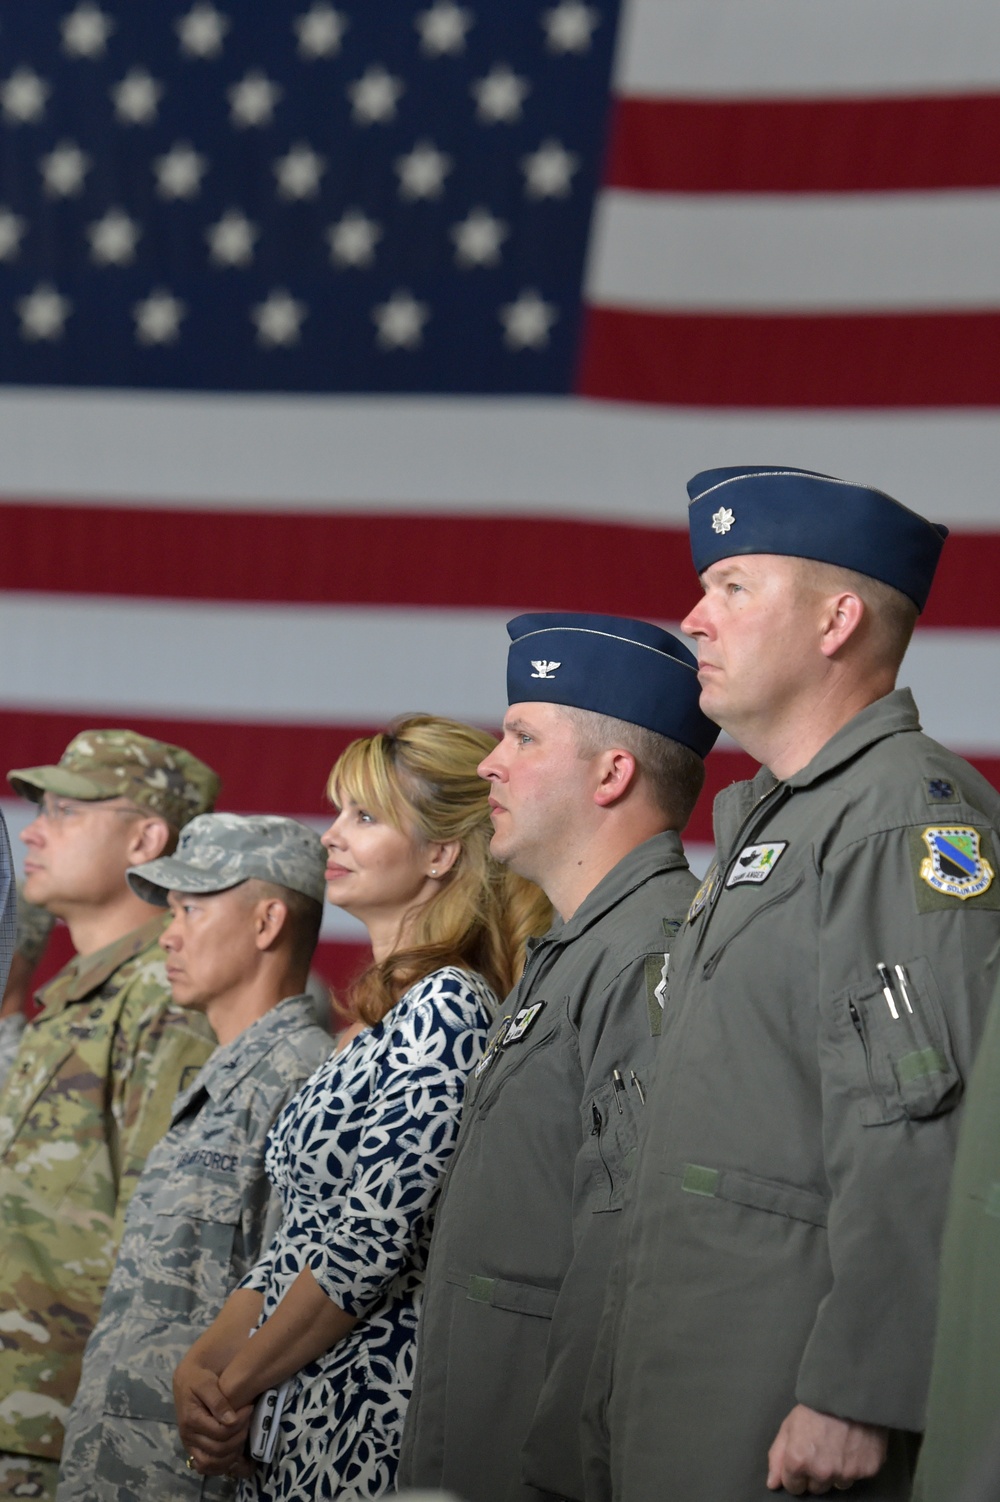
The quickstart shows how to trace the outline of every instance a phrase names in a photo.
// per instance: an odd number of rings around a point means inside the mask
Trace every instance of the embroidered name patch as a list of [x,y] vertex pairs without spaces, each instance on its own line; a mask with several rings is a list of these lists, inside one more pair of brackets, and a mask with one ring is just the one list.
[[979,831],[970,826],[932,826],[924,829],[921,836],[928,853],[920,862],[919,875],[922,881],[934,891],[963,900],[976,897],[987,891],[993,882],[995,871],[981,853]]
[[768,879],[788,845],[788,841],[747,846],[738,855],[730,871],[725,884],[728,889],[743,884],[760,884]]
[[515,1016],[511,1025],[504,1038],[502,1046],[506,1047],[522,1039],[534,1024],[546,1004],[543,1000],[521,1009]]

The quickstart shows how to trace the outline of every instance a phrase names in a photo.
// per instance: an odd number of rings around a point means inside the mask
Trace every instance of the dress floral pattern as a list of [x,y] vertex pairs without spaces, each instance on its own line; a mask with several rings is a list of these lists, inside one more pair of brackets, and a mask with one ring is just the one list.
[[264,1294],[263,1319],[269,1316],[299,1273],[308,1266],[324,1293],[360,1321],[345,1339],[298,1374],[285,1405],[273,1462],[241,1485],[238,1502],[379,1497],[393,1490],[406,1406],[413,1386],[415,1338],[433,1215],[440,1186],[455,1144],[466,1079],[479,1058],[497,999],[480,975],[446,966],[412,986],[380,1024],[360,1034],[342,1053],[330,1056],[293,1099],[272,1127],[266,1159],[267,1174],[281,1195],[284,1217],[269,1251],[241,1284]]

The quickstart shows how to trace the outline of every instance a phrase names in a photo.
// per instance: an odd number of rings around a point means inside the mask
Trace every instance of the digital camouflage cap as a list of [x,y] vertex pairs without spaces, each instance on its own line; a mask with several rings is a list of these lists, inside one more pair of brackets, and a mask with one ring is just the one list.
[[213,807],[221,781],[211,768],[183,748],[126,729],[85,730],[72,739],[58,764],[9,771],[8,780],[18,795],[39,803],[46,792],[87,802],[122,796],[128,799],[137,807],[162,816],[177,830]]
[[184,830],[175,853],[128,869],[126,875],[132,890],[146,902],[165,907],[169,891],[193,894],[209,894],[227,890],[251,879],[259,879],[295,891],[322,902],[325,894],[326,851],[315,831],[295,819],[265,815],[205,814],[193,820]]

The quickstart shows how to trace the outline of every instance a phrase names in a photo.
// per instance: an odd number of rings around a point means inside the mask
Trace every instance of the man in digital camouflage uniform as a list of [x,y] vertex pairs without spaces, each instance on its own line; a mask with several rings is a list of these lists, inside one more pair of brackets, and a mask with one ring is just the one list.
[[704,780],[703,760],[718,733],[699,711],[694,657],[674,636],[649,623],[606,616],[557,613],[521,616],[509,624],[508,709],[502,742],[479,767],[490,783],[494,855],[543,887],[561,921],[530,947],[522,979],[503,1007],[467,1091],[459,1138],[442,1196],[430,1254],[414,1391],[407,1417],[399,1484],[444,1489],[471,1502],[515,1502],[544,1494],[582,1496],[580,1408],[659,1035],[670,946],[696,887],[679,839]]
[[702,708],[763,765],[755,779],[723,790],[715,802],[716,860],[674,945],[661,1050],[623,1233],[604,1374],[610,1469],[595,1445],[590,1494],[623,1502],[762,1502],[775,1492],[821,1494],[834,1488],[887,1502],[909,1498],[916,1432],[923,1428],[937,1293],[939,1247],[962,1103],[1000,965],[1000,795],[965,761],[923,733],[911,693],[894,685],[911,631],[928,593],[946,533],[874,488],[775,466],[705,472],[689,484],[692,554],[705,594],[681,625],[697,641]]
[[170,850],[183,824],[212,806],[219,784],[213,771],[186,751],[126,730],[100,730],[74,737],[58,765],[15,770],[8,777],[16,792],[38,804],[38,816],[25,830],[25,897],[66,920],[77,955],[38,995],[43,1009],[24,1029],[16,1058],[0,1096],[0,1497],[53,1497],[64,1424],[77,1384],[83,1348],[96,1320],[119,1240],[125,1209],[150,1149],[166,1130],[177,1089],[192,1079],[215,1045],[204,1019],[187,1017],[171,1005],[160,938],[165,919],[126,885],[125,870]]
[[303,993],[322,915],[326,853],[315,832],[288,818],[219,814],[197,818],[185,829],[175,855],[129,871],[131,887],[148,901],[170,904],[173,919],[162,937],[175,1003],[206,1015],[221,1045],[175,1106],[171,1128],[151,1153],[129,1207],[124,1236],[97,1326],[87,1346],[80,1385],[67,1428],[57,1502],[145,1502],[149,1499],[229,1498],[236,1483],[227,1477],[205,1478],[188,1468],[176,1427],[171,1385],[175,1367],[268,1245],[281,1209],[263,1169],[267,1132],[287,1102],[329,1054],[334,1040],[316,1021],[312,998]]
[[25,1005],[30,994],[31,978],[45,949],[56,919],[44,909],[26,901],[20,882],[17,887],[16,906],[17,917],[13,956],[0,1010],[0,1088],[5,1080],[15,1060],[26,1021]]

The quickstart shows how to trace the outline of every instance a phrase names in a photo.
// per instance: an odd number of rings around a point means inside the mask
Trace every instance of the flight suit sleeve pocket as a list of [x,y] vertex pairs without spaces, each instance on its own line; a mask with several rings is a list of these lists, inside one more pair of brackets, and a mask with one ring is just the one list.
[[850,1044],[862,1122],[866,1125],[878,1125],[902,1119],[923,1120],[949,1111],[957,1104],[964,1086],[955,1058],[939,988],[929,961],[921,955],[887,967],[888,986],[881,977],[846,993],[841,1000],[841,1024]]
[[634,1094],[622,1083],[616,1089],[613,1083],[602,1084],[585,1102],[583,1108],[583,1127],[586,1135],[582,1164],[585,1180],[579,1202],[586,1209],[596,1213],[620,1210],[623,1206],[627,1187],[636,1158],[638,1136]]

